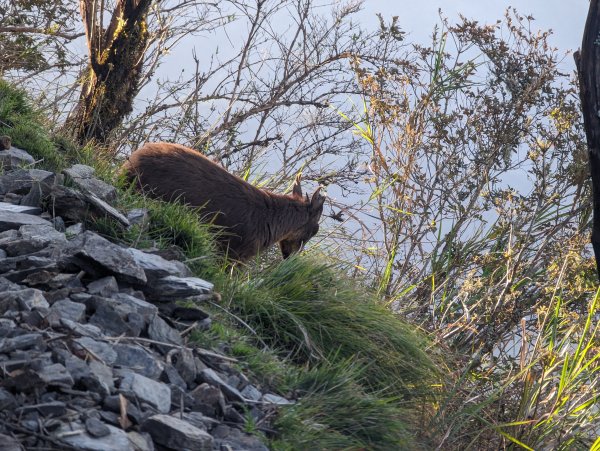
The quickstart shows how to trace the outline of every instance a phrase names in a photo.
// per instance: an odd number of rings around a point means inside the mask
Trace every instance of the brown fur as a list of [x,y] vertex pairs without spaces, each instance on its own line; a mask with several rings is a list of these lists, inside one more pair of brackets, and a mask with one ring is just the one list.
[[123,167],[130,181],[137,180],[137,187],[152,196],[168,201],[177,201],[195,207],[202,207],[202,212],[208,220],[214,220],[214,224],[226,229],[224,233],[218,235],[222,247],[233,259],[246,260],[279,241],[284,258],[297,251],[318,231],[318,224],[322,211],[324,199],[317,190],[310,199],[302,197],[299,178],[297,178],[292,195],[280,195],[259,189],[227,171],[196,151],[177,144],[165,143],[149,143],[134,152]]

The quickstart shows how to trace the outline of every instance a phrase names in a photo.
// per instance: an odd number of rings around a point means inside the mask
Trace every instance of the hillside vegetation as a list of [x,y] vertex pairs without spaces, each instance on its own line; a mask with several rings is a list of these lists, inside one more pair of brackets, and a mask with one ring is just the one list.
[[[193,332],[193,339],[204,346],[224,347],[264,384],[299,402],[272,414],[276,431],[248,421],[246,428],[263,432],[274,449],[600,450],[600,351],[598,283],[589,243],[591,203],[587,146],[581,118],[578,86],[567,56],[551,45],[551,31],[537,30],[534,20],[510,8],[499,21],[487,24],[461,16],[454,24],[442,16],[427,45],[408,42],[399,17],[380,17],[379,27],[366,32],[354,19],[361,2],[334,2],[329,14],[314,0],[233,1],[230,9],[192,0],[169,10],[170,2],[154,2],[152,13],[139,18],[151,34],[142,72],[130,83],[153,87],[144,109],[111,119],[109,128],[93,131],[106,141],[87,140],[85,130],[103,126],[91,116],[85,126],[71,131],[65,117],[82,105],[76,100],[81,73],[95,73],[82,55],[61,55],[74,62],[40,61],[64,75],[76,73],[70,87],[35,75],[19,76],[20,58],[3,63],[5,79],[23,80],[31,97],[0,79],[0,133],[11,136],[15,144],[39,158],[38,166],[59,169],[76,161],[92,165],[103,179],[119,187],[118,209],[145,208],[150,211],[150,226],[125,229],[103,219],[89,225],[117,241],[137,246],[179,246],[196,274],[214,282],[222,300],[208,306],[217,320],[208,332]],[[321,230],[304,253],[284,261],[269,251],[246,265],[233,266],[215,253],[209,227],[198,222],[198,212],[142,197],[119,180],[119,155],[156,139],[193,146],[255,184],[284,192],[299,171],[307,181],[330,189]],[[162,80],[155,72],[178,41],[204,33],[216,39],[200,39],[207,52],[173,80]],[[233,32],[244,36],[231,42],[231,59],[209,46]],[[295,22],[280,35],[268,24]],[[62,11],[73,30],[80,30],[71,13]],[[105,92],[101,83],[93,94],[100,99]],[[70,38],[57,35],[40,45]],[[85,37],[89,52],[98,43]]]
[[[193,341],[206,346],[225,346],[232,355],[262,383],[281,394],[298,398],[298,403],[274,413],[276,431],[263,431],[274,449],[415,449],[421,446],[420,428],[424,417],[431,415],[441,375],[435,362],[441,360],[424,334],[386,309],[371,290],[346,275],[348,269],[332,262],[324,255],[299,255],[281,262],[279,257],[269,257],[248,266],[232,267],[213,252],[212,231],[198,220],[198,214],[191,209],[146,198],[121,185],[118,207],[124,210],[142,207],[149,210],[150,220],[148,227],[133,227],[127,230],[112,222],[101,219],[87,225],[115,240],[142,248],[149,246],[166,247],[176,245],[184,252],[189,265],[197,275],[214,282],[221,295],[221,303],[205,306],[217,319],[209,331],[193,333]],[[93,147],[80,148],[59,137],[48,135],[43,117],[34,110],[25,93],[0,80],[0,134],[10,135],[14,144],[38,158],[37,167],[58,170],[74,162],[92,164],[107,181],[119,184],[118,165],[102,160]],[[254,432],[261,431],[261,425],[253,424],[250,416],[246,427]]]

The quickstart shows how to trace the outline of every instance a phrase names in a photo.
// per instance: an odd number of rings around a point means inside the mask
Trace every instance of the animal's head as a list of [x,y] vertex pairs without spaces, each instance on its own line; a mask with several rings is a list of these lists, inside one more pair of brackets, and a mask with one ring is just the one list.
[[279,242],[280,248],[284,259],[301,250],[306,243],[319,231],[319,221],[322,214],[325,197],[320,194],[320,187],[318,187],[309,200],[308,194],[304,199],[302,193],[300,175],[297,175],[292,192],[292,196],[303,203],[308,212],[308,220],[305,224],[300,224],[296,229],[291,232]]

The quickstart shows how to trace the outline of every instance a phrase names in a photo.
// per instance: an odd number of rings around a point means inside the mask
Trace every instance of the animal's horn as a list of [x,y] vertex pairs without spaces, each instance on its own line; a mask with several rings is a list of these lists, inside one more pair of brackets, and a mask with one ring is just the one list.
[[294,196],[302,198],[301,179],[301,173],[300,173],[296,176],[292,191],[292,193]]

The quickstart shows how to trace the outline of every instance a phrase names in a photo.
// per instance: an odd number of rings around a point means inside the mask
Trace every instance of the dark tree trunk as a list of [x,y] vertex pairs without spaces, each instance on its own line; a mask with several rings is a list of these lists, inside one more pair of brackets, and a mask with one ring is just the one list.
[[105,31],[101,26],[100,3],[96,0],[80,0],[81,13],[85,29],[89,55],[89,66],[83,82],[79,101],[64,125],[68,132],[81,144],[91,141],[104,143],[112,130],[119,126],[123,120],[132,110],[133,101],[137,93],[148,36],[145,19],[152,0],[117,0],[109,27]]
[[574,53],[579,77],[580,95],[589,154],[589,164],[592,182],[593,214],[592,243],[596,261],[597,272],[600,278],[600,37],[600,0],[591,0],[583,37],[581,51]]

